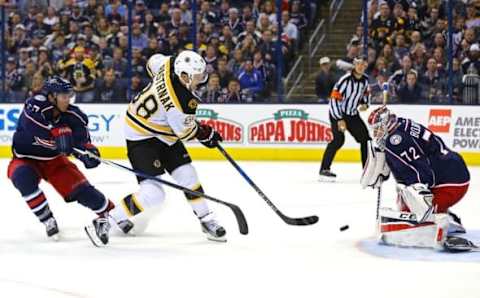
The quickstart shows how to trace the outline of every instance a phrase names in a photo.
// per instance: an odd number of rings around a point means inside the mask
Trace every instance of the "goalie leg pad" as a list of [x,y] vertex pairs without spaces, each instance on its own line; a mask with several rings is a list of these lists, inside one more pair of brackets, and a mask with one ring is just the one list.
[[400,192],[402,201],[408,208],[412,213],[416,215],[416,220],[420,223],[430,220],[431,221],[431,217],[434,211],[433,200],[433,195],[426,185],[419,183],[404,187],[404,185],[398,184],[398,188]]
[[382,208],[380,211],[380,241],[385,244],[406,247],[422,247],[433,248],[441,250],[446,239],[449,223],[447,214],[435,214],[432,222],[417,223],[415,214],[406,212],[395,211],[387,208]]

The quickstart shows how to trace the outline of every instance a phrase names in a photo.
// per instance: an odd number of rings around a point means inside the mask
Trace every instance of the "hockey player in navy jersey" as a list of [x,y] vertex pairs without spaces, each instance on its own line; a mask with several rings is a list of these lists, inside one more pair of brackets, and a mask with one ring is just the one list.
[[473,244],[467,240],[452,235],[459,233],[466,233],[458,217],[449,211],[449,208],[459,202],[465,195],[468,189],[470,177],[466,164],[461,156],[447,147],[441,138],[422,125],[409,119],[397,117],[385,105],[374,110],[370,115],[368,121],[374,140],[369,149],[369,156],[361,180],[362,186],[380,187],[381,183],[388,178],[390,170],[397,183],[397,203],[399,211],[384,208],[380,209],[380,230],[381,240],[388,244],[404,246],[429,247],[451,250],[469,250]]
[[[73,152],[74,147],[89,151],[99,155],[98,149],[91,143],[87,127],[89,118],[76,106],[69,103],[73,96],[72,85],[67,81],[59,77],[53,77],[45,82],[42,92],[26,100],[23,111],[19,119],[17,128],[14,134],[12,147],[13,157],[8,167],[8,176],[19,191],[31,210],[46,227],[46,232],[49,237],[57,238],[59,231],[58,226],[44,193],[39,187],[40,180],[43,179],[52,185],[59,194],[68,202],[76,202],[94,211],[98,216],[86,230],[92,240],[96,243],[108,244],[109,229],[108,213],[115,205],[92,185],[88,181],[76,166],[67,158],[71,153],[82,162],[86,168],[95,168],[100,162],[86,155],[79,155]],[[121,223],[120,227],[128,229],[131,223]]]

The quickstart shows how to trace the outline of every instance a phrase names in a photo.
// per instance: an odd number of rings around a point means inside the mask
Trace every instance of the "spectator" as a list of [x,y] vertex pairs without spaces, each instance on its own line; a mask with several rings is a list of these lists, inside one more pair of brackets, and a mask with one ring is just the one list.
[[74,50],[74,57],[66,62],[62,67],[63,76],[67,78],[72,84],[74,89],[77,101],[85,103],[93,102],[95,94],[94,88],[95,82],[95,70],[93,61],[89,58],[85,58],[85,49],[77,46]]
[[142,55],[141,49],[139,48],[133,48],[132,51],[132,71],[140,74],[143,80],[148,78],[148,74],[146,68],[146,60]]
[[207,46],[206,54],[204,58],[206,63],[206,72],[210,74],[216,71],[217,67],[218,59],[217,55],[217,51],[214,46],[210,45]]
[[412,70],[412,61],[410,57],[409,56],[405,56],[402,60],[401,66],[402,68],[394,72],[394,74],[390,77],[389,81],[392,83],[396,90],[397,89],[398,89],[402,83],[406,83],[406,77],[408,73],[412,71],[417,72],[414,70]]
[[135,22],[132,26],[132,47],[134,47],[138,48],[142,50],[148,46],[148,38],[142,31],[139,23]]
[[199,17],[202,24],[215,23],[217,23],[218,18],[217,17],[216,13],[211,9],[210,4],[208,1],[203,1],[201,5],[200,6]]
[[181,10],[178,8],[176,8],[172,10],[172,14],[169,17],[170,23],[169,21],[166,25],[166,28],[168,32],[174,32],[172,31],[178,32],[179,29],[181,24],[182,24],[181,14]]
[[[33,76],[30,89],[25,97],[30,97],[41,92],[44,84],[45,78],[41,73],[42,72],[38,72],[33,75]],[[25,98],[21,100],[23,101]]]
[[415,8],[412,4],[408,9],[405,30],[406,28],[406,36],[410,38],[413,32],[418,32],[419,34],[419,30],[421,30],[420,20],[419,20],[416,7]]
[[258,95],[262,93],[264,87],[264,83],[261,78],[261,74],[257,71],[253,69],[253,61],[249,59],[245,61],[245,63],[238,76],[239,83],[242,90],[247,90],[252,96],[253,100],[259,99]]
[[126,97],[125,88],[121,85],[124,85],[116,78],[114,69],[110,68],[105,71],[104,78],[99,80],[95,89],[96,90],[95,99],[101,102],[126,102]]
[[405,34],[406,26],[407,25],[406,14],[403,8],[402,4],[398,3],[394,3],[393,14],[394,23],[393,28],[395,34],[401,34],[401,35]]
[[234,51],[233,58],[229,61],[227,66],[230,71],[236,76],[240,73],[243,63],[244,59],[242,51],[239,49],[238,49]]
[[270,30],[271,23],[270,22],[268,17],[265,13],[261,13],[257,21],[257,29],[262,33],[266,31],[266,30]]
[[453,63],[452,72],[452,78],[453,96],[454,102],[461,103],[462,91],[462,82],[463,74],[461,66],[461,64],[458,58],[453,58],[452,65]]
[[387,3],[383,2],[380,6],[380,15],[373,20],[371,27],[371,36],[377,48],[383,48],[388,41],[388,37],[393,33],[394,27],[394,21],[390,15],[390,9]]
[[288,11],[283,11],[282,14],[281,19],[282,17],[282,22],[283,32],[287,35],[289,40],[291,40],[292,44],[293,44],[295,49],[298,49],[299,45],[298,43],[299,41],[299,34],[298,29],[294,23],[290,22],[290,19]]
[[7,46],[11,55],[13,55],[21,48],[28,48],[30,44],[30,40],[28,38],[25,31],[26,30],[24,25],[23,24],[19,24],[15,26],[15,27],[13,35]]
[[142,79],[142,74],[140,73],[136,73],[136,72],[132,74],[131,82],[127,88],[126,93],[127,101],[132,101],[138,93],[140,93],[143,88]]
[[237,79],[233,79],[228,83],[228,87],[224,90],[219,102],[228,103],[243,103],[248,102],[249,98],[248,100],[245,96],[241,91],[240,84],[238,80]]
[[209,77],[207,85],[200,88],[199,92],[202,99],[202,102],[211,103],[218,103],[222,95],[222,90],[220,84],[219,76],[215,73],[214,73],[209,76]]
[[247,34],[244,39],[241,43],[237,44],[237,48],[238,48],[242,51],[243,55],[249,58],[251,58],[253,57],[253,53],[255,52],[257,44],[256,43],[253,36],[251,34]]
[[473,64],[470,64],[469,68],[467,69],[467,73],[463,76],[462,80],[463,86],[462,97],[462,102],[468,104],[480,104],[480,78],[479,74]]
[[433,35],[435,28],[436,25],[439,19],[439,10],[437,7],[434,7],[430,8],[430,11],[427,18],[426,18],[421,22],[421,26],[422,30],[421,31],[423,35],[423,39],[428,39]]
[[359,47],[359,41],[357,40],[353,40],[347,47],[347,55],[345,58],[336,60],[336,64],[337,68],[342,70],[345,71],[349,71],[354,68],[353,67],[353,59],[358,56],[360,52]]
[[228,25],[233,34],[233,35],[238,36],[241,32],[245,31],[244,30],[243,26],[239,17],[238,9],[236,8],[230,8],[228,12],[229,12],[229,16],[228,23],[225,25]]
[[23,85],[23,78],[16,68],[16,62],[14,57],[8,57],[6,65],[6,89],[8,100],[12,102],[20,102],[24,100],[24,96],[25,94],[22,89]]
[[252,20],[246,22],[246,30],[239,34],[237,41],[241,43],[245,38],[247,35],[251,35],[253,38],[256,44],[258,44],[261,39],[261,35],[259,31],[256,30],[255,24],[256,23]]
[[263,58],[261,51],[257,50],[254,54],[253,59],[253,64],[254,70],[258,71],[261,75],[261,77],[265,84],[264,91],[262,95],[263,98],[267,98],[271,95],[271,91],[273,91],[275,75],[275,66],[270,63]]
[[[290,9],[290,21],[299,29],[297,30],[303,31],[305,30],[308,23],[307,19],[304,13],[301,11],[300,6],[300,1],[293,1],[292,5]],[[362,29],[363,31],[363,26]]]
[[156,22],[155,23],[154,17],[152,13],[148,12],[145,16],[145,22],[146,23],[142,24],[142,30],[146,35],[149,38],[154,38],[157,32],[160,25]]
[[19,55],[19,57],[17,65],[17,69],[19,73],[23,74],[25,71],[26,65],[30,60],[29,53],[27,48],[20,48]]
[[462,68],[464,73],[467,73],[470,67],[473,67],[476,71],[477,75],[478,74],[480,73],[480,47],[478,43],[476,43],[471,45],[469,49],[469,53],[468,57],[463,60],[462,64]]
[[331,93],[332,89],[336,82],[335,75],[331,71],[331,62],[329,57],[323,57],[319,60],[320,68],[320,72],[317,76],[315,82],[315,86],[316,94],[318,98],[318,102],[327,103]]
[[404,57],[409,54],[409,51],[406,44],[405,36],[402,34],[397,34],[395,38],[395,43],[394,54],[397,61],[401,61],[403,58]]
[[[163,2],[160,7],[160,9],[158,14],[155,19],[156,21],[157,22],[163,25],[167,25],[171,20],[171,16],[170,16],[168,3],[164,2]],[[180,14],[180,19],[181,17],[181,12]]]
[[223,57],[218,59],[218,66],[217,73],[219,77],[219,82],[222,89],[227,88],[228,84],[228,82],[234,78],[233,74],[232,73],[228,68],[227,66],[227,62],[226,58]]
[[110,4],[106,5],[105,10],[105,15],[110,19],[118,19],[117,15],[118,16],[120,16],[119,22],[122,18],[125,19],[127,15],[127,7],[121,3],[121,0],[110,0]]
[[156,38],[150,38],[148,42],[148,47],[143,49],[142,51],[142,55],[148,59],[152,55],[157,53],[160,52],[160,49]]
[[406,78],[406,82],[402,83],[398,91],[399,103],[412,104],[424,102],[422,98],[423,94],[421,86],[417,82],[417,73],[414,71],[408,71]]
[[479,13],[477,9],[474,4],[475,3],[469,3],[467,6],[466,10],[467,14],[467,18],[465,22],[465,24],[466,28],[470,29],[471,28],[479,28],[480,26],[480,18]]
[[434,58],[430,58],[427,62],[426,70],[421,77],[421,82],[425,88],[424,92],[426,92],[425,97],[429,103],[435,102],[439,103],[445,101],[446,87],[446,83],[443,76],[439,73],[437,67],[437,63]]
[[[190,25],[192,24],[193,20],[192,14],[190,10],[189,5],[187,0],[182,0],[181,2],[180,0],[180,5],[179,7],[181,11],[181,19],[183,23]],[[204,2],[201,4],[205,3],[209,3],[207,2]]]
[[47,48],[43,46],[39,48],[39,54],[37,62],[37,68],[41,73],[44,78],[49,77],[53,75],[54,71],[53,67],[50,62],[48,49]]

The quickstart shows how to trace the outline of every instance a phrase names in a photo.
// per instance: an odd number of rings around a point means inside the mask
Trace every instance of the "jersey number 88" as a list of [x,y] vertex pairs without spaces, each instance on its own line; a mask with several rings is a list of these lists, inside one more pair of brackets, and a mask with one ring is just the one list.
[[147,92],[151,86],[151,82],[142,91],[133,98],[132,103],[134,108],[137,115],[145,119],[150,118],[158,109],[158,104],[153,94],[148,94]]

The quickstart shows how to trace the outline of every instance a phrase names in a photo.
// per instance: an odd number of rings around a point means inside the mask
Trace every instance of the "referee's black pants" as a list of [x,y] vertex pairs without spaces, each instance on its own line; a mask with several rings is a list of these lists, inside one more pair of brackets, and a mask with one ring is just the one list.
[[[354,138],[361,146],[362,169],[365,164],[367,157],[367,143],[370,138],[367,127],[359,115],[358,114],[354,116],[349,116],[345,115],[343,119],[346,123],[346,128],[349,132]],[[323,156],[320,170],[329,170],[333,160],[337,152],[343,145],[345,141],[345,136],[344,132],[339,131],[338,126],[338,120],[335,120],[330,114],[330,120],[333,137],[332,141],[327,145],[325,152]]]

